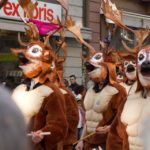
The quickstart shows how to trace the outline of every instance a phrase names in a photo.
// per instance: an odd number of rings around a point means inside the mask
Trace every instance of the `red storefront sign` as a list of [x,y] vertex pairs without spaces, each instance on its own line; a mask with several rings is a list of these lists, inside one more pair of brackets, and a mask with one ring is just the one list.
[[[34,14],[34,19],[42,20],[43,21],[47,21],[47,17],[49,17],[51,19],[56,18],[57,15],[60,19],[61,17],[61,6],[56,4],[42,2],[38,1],[38,5],[35,9]],[[20,20],[20,15],[25,18],[26,18],[26,14],[19,5],[17,0],[9,0],[6,4],[0,11],[0,18],[3,18],[16,20]]]

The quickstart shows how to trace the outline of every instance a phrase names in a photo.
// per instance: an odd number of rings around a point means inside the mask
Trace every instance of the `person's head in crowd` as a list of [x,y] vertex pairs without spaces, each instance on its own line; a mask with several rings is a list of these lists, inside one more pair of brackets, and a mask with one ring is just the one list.
[[70,75],[70,82],[71,84],[75,84],[76,82],[76,76],[74,75]]
[[13,101],[8,91],[5,89],[1,87],[0,88],[0,126],[0,150],[30,150],[27,139],[26,132],[26,128],[24,120],[22,115],[19,109]]
[[67,79],[64,79],[64,83],[67,88],[69,85],[69,83]]

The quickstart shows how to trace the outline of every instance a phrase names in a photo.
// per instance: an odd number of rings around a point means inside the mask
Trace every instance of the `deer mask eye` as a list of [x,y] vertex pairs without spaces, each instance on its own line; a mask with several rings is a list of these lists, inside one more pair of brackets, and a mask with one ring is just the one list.
[[142,54],[140,54],[138,59],[140,60],[138,61],[142,61],[144,59],[144,55]]
[[131,61],[130,64],[134,66],[135,68],[136,66],[136,61]]
[[103,61],[103,57],[102,53],[98,53],[96,54],[92,57],[92,61],[95,62],[102,62]]
[[138,58],[138,63],[141,64],[146,60],[146,52],[145,54],[142,50],[140,53],[139,51]]
[[100,60],[102,56],[99,54],[94,57],[96,60]]
[[129,62],[127,61],[124,62],[124,67],[126,68],[128,66]]
[[132,64],[136,65],[136,61],[132,61]]
[[33,46],[28,49],[29,54],[34,57],[40,57],[42,54],[42,49],[39,45],[35,45]]

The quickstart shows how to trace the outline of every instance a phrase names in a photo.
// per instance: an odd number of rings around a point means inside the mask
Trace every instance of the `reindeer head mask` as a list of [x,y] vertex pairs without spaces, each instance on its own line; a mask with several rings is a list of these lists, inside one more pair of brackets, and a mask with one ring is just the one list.
[[116,73],[115,68],[116,68],[115,64],[118,58],[119,57],[116,57],[114,52],[112,50],[108,49],[104,51],[97,51],[89,44],[83,39],[81,34],[80,27],[76,26],[74,20],[73,22],[71,18],[68,18],[66,26],[67,26],[68,30],[74,34],[76,38],[85,48],[83,48],[82,57],[85,63],[85,66],[89,76],[92,81],[99,83],[105,81],[105,79],[108,79],[108,81],[111,85],[112,84],[115,82],[116,78]]
[[[52,49],[51,45],[49,43],[49,38],[61,29],[63,25],[60,23],[59,19],[55,20],[54,18],[55,26],[57,26],[56,30],[54,32],[50,32],[50,34],[44,38],[44,42],[41,41],[39,37],[39,30],[37,28],[38,26],[31,22],[27,23],[22,17],[22,19],[28,27],[28,29],[26,29],[26,35],[29,39],[28,43],[23,42],[21,39],[20,34],[18,34],[18,39],[20,44],[26,48],[18,49],[11,49],[14,54],[17,55],[21,63],[20,66],[24,74],[27,78],[34,78],[38,77],[40,83],[44,83],[48,78],[50,82],[54,82],[52,81],[55,80],[55,76],[57,75],[58,71],[56,71],[56,65],[60,63],[60,59],[58,58],[56,53],[61,49],[59,48],[63,48],[65,55],[63,58],[67,57],[66,56],[66,48],[64,42],[64,34],[61,30],[61,36],[60,40],[56,43],[58,47],[58,48],[55,53]],[[28,8],[31,8],[29,7],[37,4],[38,3],[33,4],[32,0],[28,0],[24,1],[23,0],[19,0],[20,4],[24,9],[26,11],[32,16],[33,12],[34,11],[28,11]],[[68,1],[66,0],[57,0],[66,11],[66,15],[67,15],[68,9]],[[42,22],[37,22],[36,20],[36,23],[40,24],[41,27]],[[48,25],[48,23],[46,24],[46,23],[42,25],[47,25]],[[33,7],[32,7],[32,10],[35,8]],[[61,76],[59,72],[59,77]],[[50,28],[50,24],[49,23],[49,28]],[[62,75],[62,70],[61,73]]]
[[150,45],[148,45],[144,47],[138,52],[137,61],[138,72],[139,80],[143,87],[148,88],[146,89],[150,90]]
[[43,42],[40,41],[38,31],[36,27],[33,23],[27,23],[27,24],[29,27],[29,29],[26,29],[26,34],[30,40],[28,43],[23,42],[21,39],[20,34],[18,34],[18,38],[21,45],[24,46],[25,46],[25,48],[15,49],[11,49],[14,54],[17,55],[21,63],[20,66],[23,72],[26,77],[31,78],[39,77],[39,82],[43,83],[48,77],[48,74],[55,69],[54,63],[55,59],[55,55],[48,41],[49,41],[49,36],[46,37]]
[[137,75],[136,71],[137,67],[136,66],[136,56],[137,55],[126,52],[120,52],[120,53],[118,52],[120,57],[122,58],[122,65],[124,77],[126,79],[124,79],[125,81],[132,80],[130,81],[135,81],[137,76],[136,73]]

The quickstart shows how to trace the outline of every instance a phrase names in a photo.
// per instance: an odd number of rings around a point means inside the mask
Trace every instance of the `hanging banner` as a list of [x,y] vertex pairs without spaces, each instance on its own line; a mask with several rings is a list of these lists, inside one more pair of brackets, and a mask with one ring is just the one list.
[[[58,16],[61,20],[61,6],[57,4],[48,3],[44,2],[38,1],[38,5],[35,9],[34,14],[34,19],[40,20],[45,22],[49,21],[47,19],[48,16],[50,18],[48,19],[54,20],[52,19],[57,17]],[[26,14],[23,10],[19,5],[17,0],[9,0],[6,4],[1,10],[0,8],[0,18],[3,18],[15,20],[20,20],[20,15],[25,18],[26,18]]]

